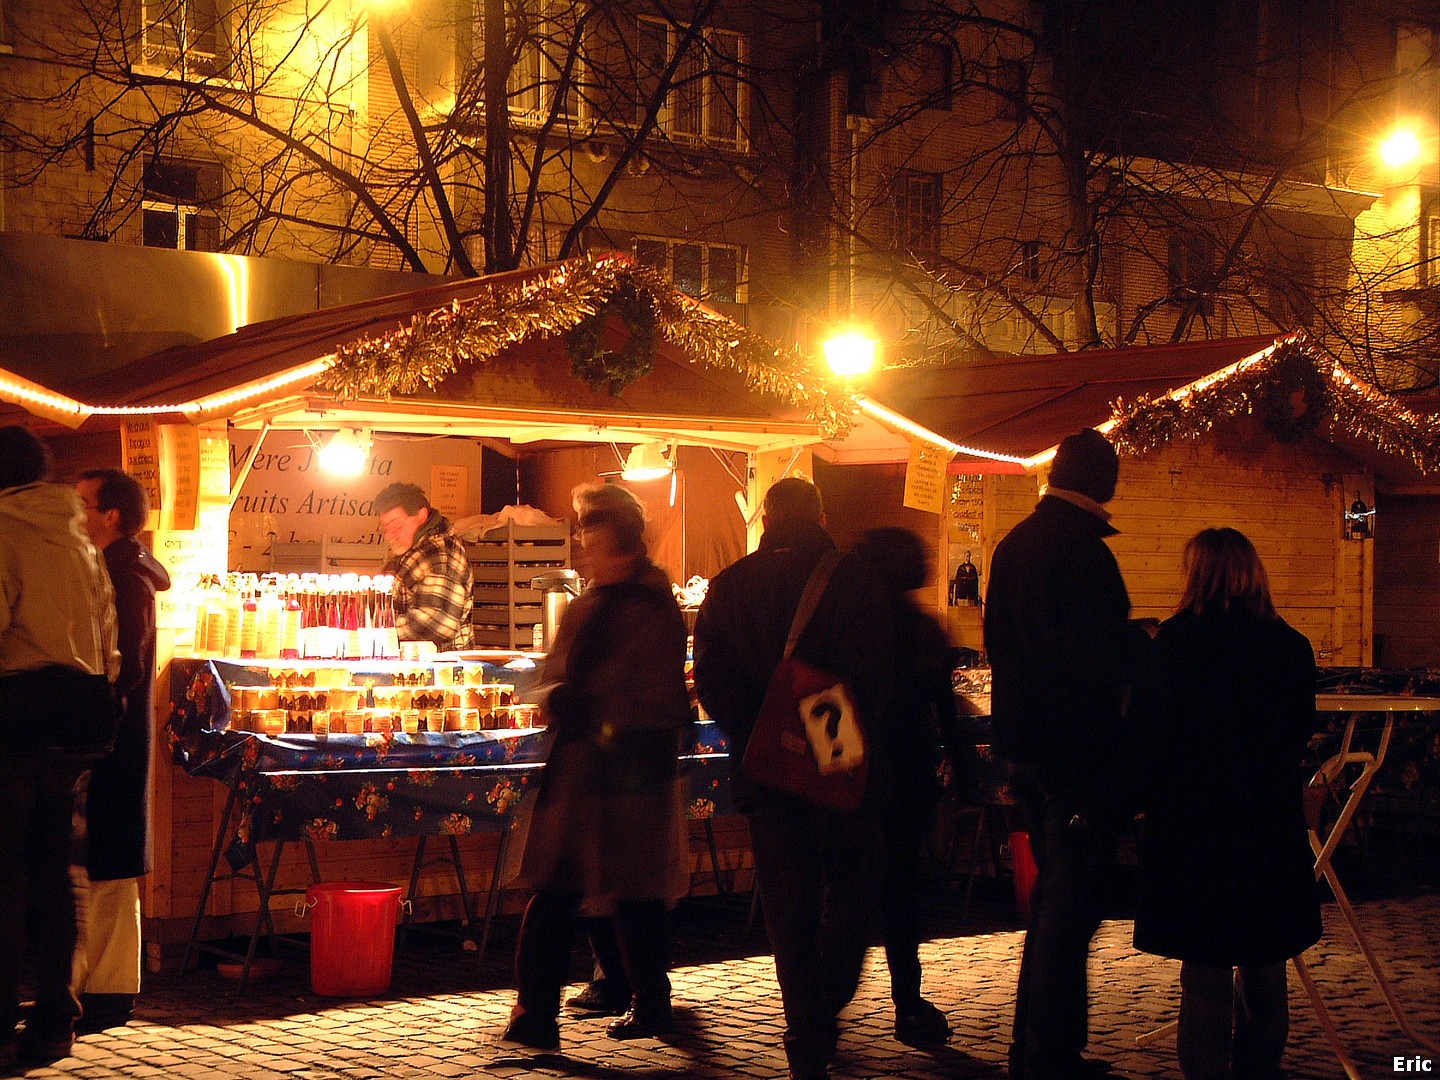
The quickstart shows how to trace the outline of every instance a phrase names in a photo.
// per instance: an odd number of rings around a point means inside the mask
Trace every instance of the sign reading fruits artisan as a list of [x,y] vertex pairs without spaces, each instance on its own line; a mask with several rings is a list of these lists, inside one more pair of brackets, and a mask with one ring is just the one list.
[[340,477],[326,471],[320,466],[318,450],[327,434],[272,429],[257,448],[254,431],[233,430],[229,446],[231,477],[241,484],[230,514],[230,567],[252,569],[266,566],[271,543],[331,542],[382,544],[373,508],[374,495],[395,481],[413,482],[429,493],[434,505],[445,504],[445,514],[453,520],[480,512],[481,447],[473,439],[374,433],[367,461],[358,476]]

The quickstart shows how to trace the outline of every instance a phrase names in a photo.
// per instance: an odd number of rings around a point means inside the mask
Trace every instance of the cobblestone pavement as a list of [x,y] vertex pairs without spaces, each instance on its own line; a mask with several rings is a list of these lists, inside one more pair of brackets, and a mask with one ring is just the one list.
[[[72,1057],[26,1075],[94,1078],[191,1077],[206,1080],[389,1080],[471,1076],[619,1078],[698,1077],[784,1077],[778,994],[760,930],[747,935],[744,903],[691,902],[678,911],[674,987],[679,1033],[665,1041],[616,1042],[604,1036],[604,1019],[562,1018],[562,1052],[529,1056],[494,1044],[513,1000],[506,954],[513,941],[514,919],[505,919],[482,965],[453,939],[415,934],[397,962],[390,994],[360,1002],[319,997],[310,991],[306,958],[291,956],[279,973],[240,994],[212,968],[150,976],[132,1024],[77,1040]],[[942,899],[931,920],[943,931],[923,948],[926,994],[950,1016],[956,1034],[947,1047],[923,1053],[893,1039],[887,980],[881,952],[872,949],[861,991],[842,1018],[843,1035],[834,1074],[837,1078],[1001,1076],[1022,934],[998,901],[963,924],[957,919],[958,900]],[[1178,965],[1134,952],[1128,920],[1106,922],[1092,956],[1092,1053],[1129,1078],[1177,1076],[1172,1037],[1137,1045],[1136,1038],[1172,1019],[1178,1000]],[[1394,1057],[1430,1057],[1432,1075],[1440,1070],[1434,1054],[1401,1035],[1334,905],[1326,905],[1326,937],[1307,957],[1340,1031],[1365,1077],[1394,1076]],[[1359,905],[1361,919],[1417,1030],[1440,1042],[1440,892],[1427,889]],[[1344,1073],[1324,1041],[1314,1012],[1292,976],[1292,1033],[1287,1065],[1293,1078],[1340,1078]]]

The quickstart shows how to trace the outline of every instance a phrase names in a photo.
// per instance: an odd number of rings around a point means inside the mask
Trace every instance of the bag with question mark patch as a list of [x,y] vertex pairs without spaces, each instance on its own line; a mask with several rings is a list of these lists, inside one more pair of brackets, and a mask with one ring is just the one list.
[[784,653],[768,685],[767,692],[745,750],[741,771],[751,780],[838,812],[855,811],[863,797],[869,773],[865,734],[851,690],[842,678],[792,656],[794,647],[819,602],[839,556],[832,554],[821,560],[808,581],[794,619]]

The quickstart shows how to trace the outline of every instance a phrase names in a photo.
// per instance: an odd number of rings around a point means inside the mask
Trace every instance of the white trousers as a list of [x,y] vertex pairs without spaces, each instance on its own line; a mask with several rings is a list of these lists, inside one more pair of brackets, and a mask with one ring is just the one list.
[[137,995],[140,989],[142,957],[140,878],[90,881],[85,932],[75,956],[73,970],[74,993]]

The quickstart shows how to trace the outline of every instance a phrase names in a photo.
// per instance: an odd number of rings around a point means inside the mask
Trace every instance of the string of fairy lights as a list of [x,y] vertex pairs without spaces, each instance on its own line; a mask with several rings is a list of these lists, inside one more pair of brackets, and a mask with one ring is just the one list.
[[[674,288],[655,271],[620,256],[574,259],[515,284],[495,283],[471,298],[419,313],[397,329],[342,345],[335,354],[273,377],[183,404],[134,407],[86,405],[7,373],[0,373],[0,396],[76,428],[90,415],[149,415],[177,411],[192,421],[263,396],[278,387],[314,381],[342,399],[403,396],[436,389],[455,374],[494,359],[505,349],[536,335],[564,335],[575,376],[594,388],[615,394],[652,369],[657,343],[667,341],[691,364],[735,372],[748,388],[802,408],[827,440],[846,435],[862,411],[887,424],[890,411],[832,378],[821,362],[795,347],[784,348],[710,310]],[[1198,438],[1228,419],[1256,417],[1279,442],[1295,442],[1328,427],[1409,462],[1424,474],[1440,472],[1440,416],[1417,412],[1324,356],[1303,333],[1280,337],[1271,347],[1174,391],[1112,402],[1112,415],[1099,427],[1123,454],[1141,455],[1176,440]],[[906,436],[954,446],[929,429],[901,427]],[[1048,453],[1019,461],[1027,469],[1048,459]],[[990,457],[1000,456],[956,446],[955,451]]]

